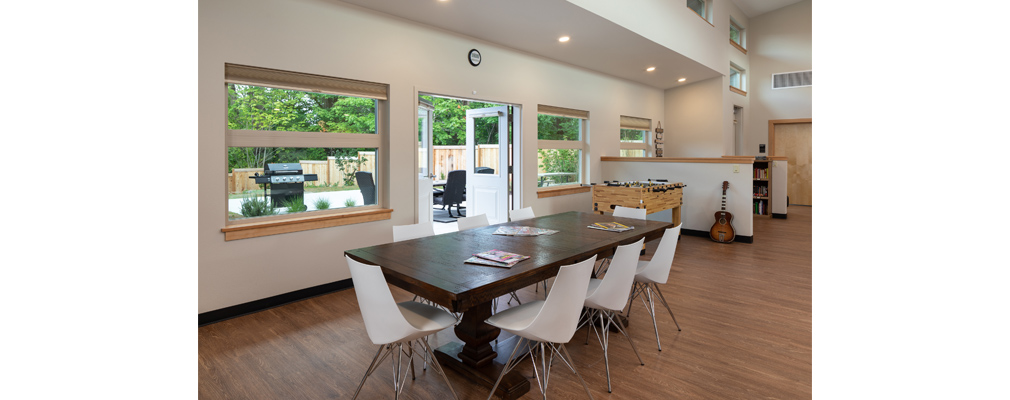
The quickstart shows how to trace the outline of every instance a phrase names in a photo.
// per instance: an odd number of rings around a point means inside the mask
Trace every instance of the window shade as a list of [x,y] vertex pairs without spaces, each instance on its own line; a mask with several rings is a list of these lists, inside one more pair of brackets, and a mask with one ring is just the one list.
[[331,94],[371,98],[379,100],[388,100],[388,85],[369,82],[351,80],[318,75],[231,64],[225,64],[225,79],[227,83],[241,84],[326,93]]
[[538,113],[572,118],[589,119],[589,112],[585,111],[545,105],[538,105]]
[[649,130],[651,129],[651,120],[649,119],[625,116],[621,116],[620,125],[622,129]]

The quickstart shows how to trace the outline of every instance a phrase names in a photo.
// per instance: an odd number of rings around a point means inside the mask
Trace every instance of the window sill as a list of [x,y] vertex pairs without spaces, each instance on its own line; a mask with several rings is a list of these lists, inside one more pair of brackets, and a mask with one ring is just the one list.
[[745,96],[747,96],[747,92],[736,88],[731,86],[729,88],[732,92]]
[[592,186],[569,185],[568,186],[564,186],[544,188],[539,188],[537,191],[538,198],[546,198],[581,193],[589,192],[592,190]]
[[382,220],[387,220],[391,218],[392,209],[371,209],[367,210],[336,214],[320,215],[277,220],[235,224],[220,229],[225,235],[225,241],[237,240],[317,229]]
[[736,48],[740,51],[745,55],[747,54],[747,50],[739,44],[731,40],[730,39],[730,44]]

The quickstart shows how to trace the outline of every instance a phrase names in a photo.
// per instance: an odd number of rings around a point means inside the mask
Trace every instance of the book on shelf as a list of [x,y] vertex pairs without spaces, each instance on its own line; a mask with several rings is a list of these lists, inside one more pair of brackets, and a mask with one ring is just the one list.
[[556,230],[523,226],[502,226],[492,233],[496,235],[517,236],[530,236],[549,235],[559,232]]
[[530,256],[527,256],[495,249],[475,254],[463,262],[468,263],[503,267],[511,267],[523,260],[530,258]]
[[589,228],[609,231],[616,232],[623,232],[629,230],[634,229],[634,227],[630,227],[616,222],[604,222],[600,223],[595,223],[587,227]]

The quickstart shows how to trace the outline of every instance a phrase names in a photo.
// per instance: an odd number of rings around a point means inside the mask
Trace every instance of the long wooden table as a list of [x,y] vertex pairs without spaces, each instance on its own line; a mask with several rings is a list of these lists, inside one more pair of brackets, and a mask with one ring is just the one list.
[[[510,351],[495,351],[515,344],[510,341],[501,341],[495,347],[490,344],[499,336],[500,330],[484,322],[492,313],[492,299],[556,276],[561,266],[575,263],[596,255],[603,257],[611,255],[617,246],[632,243],[644,237],[647,241],[661,237],[666,229],[674,227],[673,223],[632,219],[578,212],[569,212],[468,230],[345,251],[351,258],[364,263],[380,266],[388,282],[462,314],[461,322],[453,330],[462,343],[450,343],[437,348],[436,353],[440,363],[490,388],[494,383]],[[495,249],[532,256],[510,268],[503,268],[463,263],[474,253]],[[514,370],[504,377],[498,391],[503,399],[517,399],[530,390],[530,382]],[[503,225],[528,226],[558,230],[557,234],[528,237],[493,235],[494,230]],[[635,228],[625,232],[612,232],[587,228],[592,223],[614,221]]]

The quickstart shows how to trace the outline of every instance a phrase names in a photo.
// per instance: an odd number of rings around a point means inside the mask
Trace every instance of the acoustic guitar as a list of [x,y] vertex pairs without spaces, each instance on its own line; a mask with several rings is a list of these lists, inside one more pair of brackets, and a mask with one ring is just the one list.
[[710,231],[710,236],[712,240],[721,243],[731,243],[735,238],[734,230],[731,224],[733,216],[730,212],[726,211],[726,192],[729,186],[728,181],[724,181],[722,185],[722,206],[721,210],[715,213],[715,222]]

